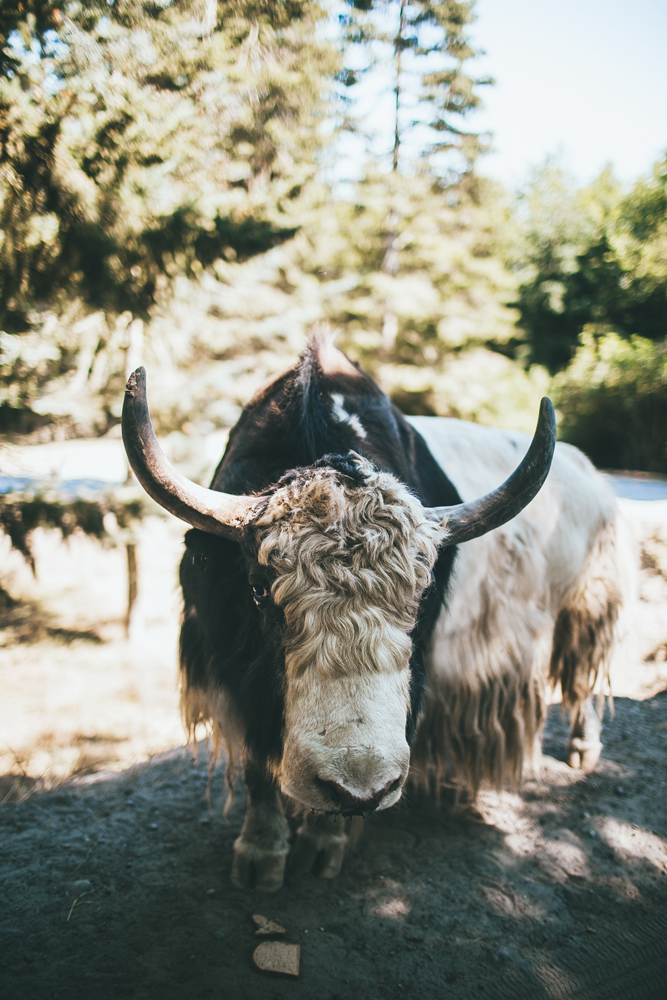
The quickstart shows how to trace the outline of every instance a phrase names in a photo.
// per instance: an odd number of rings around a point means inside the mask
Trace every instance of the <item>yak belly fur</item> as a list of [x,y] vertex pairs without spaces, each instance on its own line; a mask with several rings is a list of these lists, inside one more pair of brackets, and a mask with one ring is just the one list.
[[[547,686],[561,684],[564,703],[570,707],[573,719],[591,716],[585,709],[595,682],[607,678],[611,653],[619,628],[619,614],[632,573],[632,552],[611,491],[589,461],[575,448],[559,442],[547,481],[533,501],[516,517],[503,526],[458,548],[447,599],[439,616],[426,657],[428,682],[425,704],[412,753],[413,780],[424,782],[445,777],[453,768],[474,792],[485,779],[497,787],[519,782],[525,757],[531,757],[543,727]],[[465,501],[485,493],[509,476],[527,450],[531,439],[522,433],[495,430],[453,419],[418,417],[410,419]]]

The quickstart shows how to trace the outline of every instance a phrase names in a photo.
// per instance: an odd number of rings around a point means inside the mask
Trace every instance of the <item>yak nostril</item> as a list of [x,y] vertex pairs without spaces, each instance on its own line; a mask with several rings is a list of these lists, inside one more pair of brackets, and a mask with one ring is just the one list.
[[370,801],[371,796],[360,796],[354,793],[339,783],[334,781],[322,781],[322,784],[335,806],[342,811],[361,809]]
[[400,776],[392,781],[391,780],[385,785],[381,791],[382,797],[384,797],[389,794],[397,790],[401,787],[401,778]]
[[355,812],[370,812],[376,809],[387,794],[396,790],[401,784],[401,776],[391,779],[382,787],[365,795],[359,795],[338,782],[331,780],[316,779],[318,784],[342,813]]

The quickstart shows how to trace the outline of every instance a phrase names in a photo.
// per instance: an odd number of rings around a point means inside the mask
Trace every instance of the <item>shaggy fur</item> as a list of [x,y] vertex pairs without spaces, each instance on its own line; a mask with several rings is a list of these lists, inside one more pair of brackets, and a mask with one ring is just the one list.
[[410,635],[415,625],[421,596],[431,582],[431,573],[446,531],[425,519],[422,505],[392,475],[376,472],[370,464],[359,458],[356,481],[348,479],[332,468],[320,468],[277,489],[251,527],[258,563],[270,573],[273,602],[283,611],[286,632],[285,657],[287,681],[308,669],[324,676],[342,673],[389,672],[407,667],[412,649]]
[[[517,518],[500,528],[461,547],[450,587],[449,599],[438,620],[427,655],[428,693],[412,756],[413,780],[426,784],[454,774],[475,793],[484,780],[498,788],[519,783],[525,759],[531,759],[543,726],[547,686],[561,684],[564,702],[571,708],[573,727],[586,716],[585,705],[597,678],[606,679],[610,654],[615,641],[628,553],[617,546],[617,514],[612,495],[591,465],[578,451],[558,444],[550,476],[540,494]],[[417,419],[412,422],[423,431],[434,454],[445,463],[465,499],[482,492],[512,469],[528,445],[528,436],[494,431],[455,421]]]
[[453,769],[474,793],[484,779],[498,787],[519,782],[526,749],[529,756],[544,719],[544,700],[551,635],[553,624],[545,604],[545,569],[534,532],[520,534],[499,530],[467,544],[468,551],[462,550],[451,585],[449,608],[439,616],[428,658],[429,687],[424,718],[419,727],[412,765],[423,780],[433,774],[439,781]]
[[598,535],[592,546],[582,573],[558,613],[555,623],[549,673],[549,679],[553,685],[560,684],[564,701],[569,707],[574,708],[587,699],[599,677],[602,684],[607,680],[611,653],[616,639],[619,614],[623,601],[617,573],[616,546],[616,523],[610,523]]

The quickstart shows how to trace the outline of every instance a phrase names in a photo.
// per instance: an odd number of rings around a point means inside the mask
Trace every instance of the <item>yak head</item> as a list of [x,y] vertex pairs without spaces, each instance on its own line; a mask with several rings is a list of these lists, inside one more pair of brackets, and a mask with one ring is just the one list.
[[412,639],[422,596],[430,584],[440,542],[446,537],[446,529],[427,517],[421,503],[392,475],[378,471],[357,455],[326,458],[314,467],[288,473],[270,494],[245,531],[249,582],[267,634],[282,644],[285,672],[285,720],[281,758],[275,774],[284,793],[316,810],[350,812],[385,808],[397,802],[408,773],[410,751],[406,734],[410,713],[416,709],[411,693]]

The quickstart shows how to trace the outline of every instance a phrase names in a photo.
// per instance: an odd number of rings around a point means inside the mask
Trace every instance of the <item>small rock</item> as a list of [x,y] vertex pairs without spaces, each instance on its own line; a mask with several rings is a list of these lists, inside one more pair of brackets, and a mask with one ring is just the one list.
[[76,881],[72,884],[72,888],[78,893],[86,892],[91,890],[92,886],[91,882],[86,879],[81,879]]
[[624,795],[624,791],[623,787],[619,785],[620,786],[616,786],[615,791],[616,794],[620,796]]
[[211,888],[206,891],[207,896],[208,895],[214,895],[215,893],[215,889],[213,888]]
[[258,945],[253,954],[253,961],[257,969],[261,971],[293,977],[300,977],[300,966],[301,950],[299,944],[289,944],[282,942],[263,942]]
[[254,914],[252,918],[257,928],[256,932],[256,936],[286,936],[286,930],[283,925],[276,921],[271,921],[262,915],[258,914]]
[[149,829],[152,830],[157,830],[158,828],[158,824],[154,823],[152,823],[149,825]]

